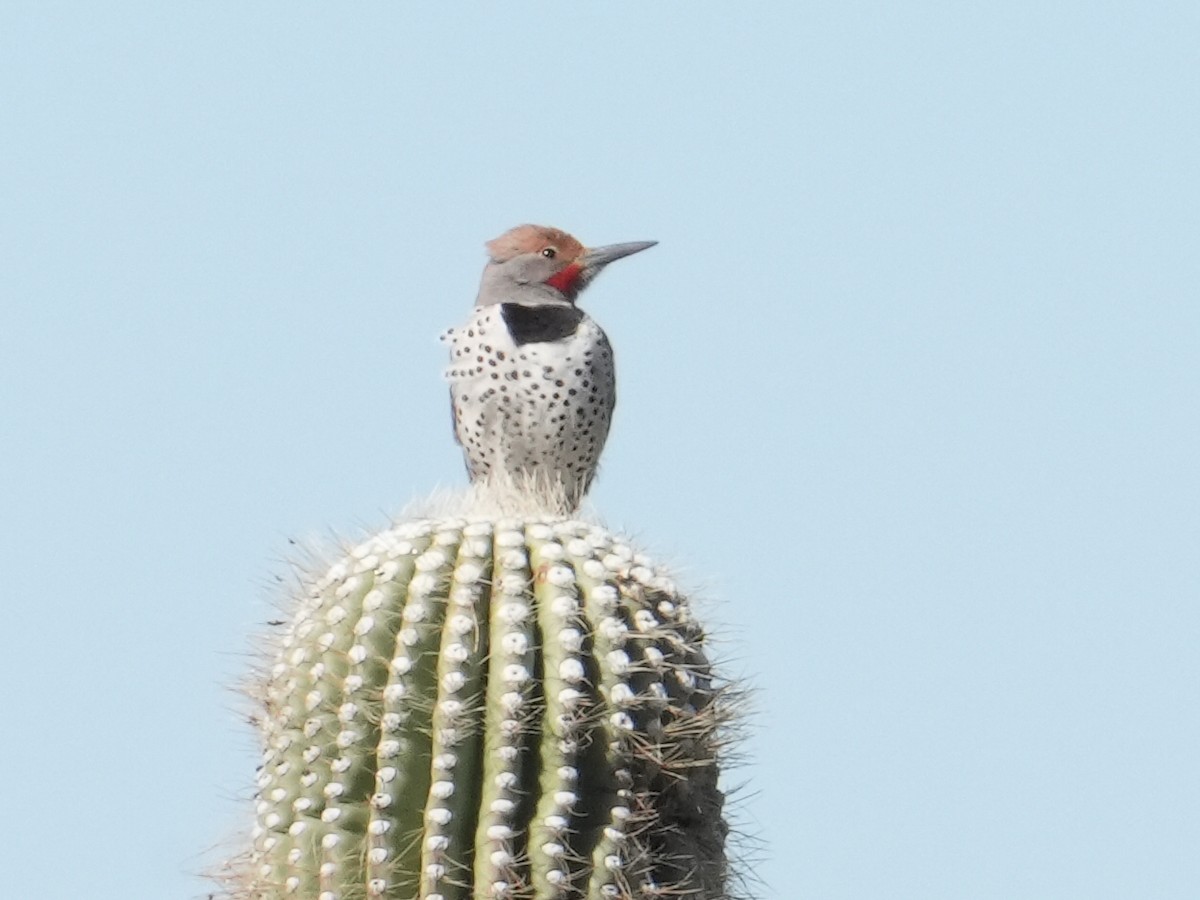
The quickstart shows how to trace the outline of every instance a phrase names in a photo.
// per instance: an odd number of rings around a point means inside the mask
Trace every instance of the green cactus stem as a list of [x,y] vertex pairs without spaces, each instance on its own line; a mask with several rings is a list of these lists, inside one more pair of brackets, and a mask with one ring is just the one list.
[[727,897],[723,797],[717,786],[718,756],[731,705],[704,656],[704,634],[671,581],[621,540],[595,525],[567,518],[425,519],[403,523],[362,543],[305,588],[257,690],[265,751],[259,772],[252,849],[237,861],[232,894],[248,900],[372,900],[376,898],[539,900],[650,898],[671,894],[709,900]]

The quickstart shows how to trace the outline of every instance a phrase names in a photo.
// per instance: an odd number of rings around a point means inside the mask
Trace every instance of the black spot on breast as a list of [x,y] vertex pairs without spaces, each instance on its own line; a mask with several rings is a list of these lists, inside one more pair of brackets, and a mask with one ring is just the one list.
[[520,345],[564,340],[574,334],[584,314],[580,309],[568,306],[541,306],[533,307],[510,303],[500,305],[501,312],[509,332],[516,344]]

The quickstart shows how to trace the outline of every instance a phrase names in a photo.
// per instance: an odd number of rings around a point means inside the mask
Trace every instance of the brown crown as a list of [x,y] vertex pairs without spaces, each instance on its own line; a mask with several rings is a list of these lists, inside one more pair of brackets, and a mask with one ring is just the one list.
[[558,259],[564,262],[574,261],[583,253],[584,247],[578,240],[561,230],[549,227],[527,224],[514,227],[485,245],[490,256],[495,262],[502,262],[524,254],[539,253],[548,247],[556,248]]

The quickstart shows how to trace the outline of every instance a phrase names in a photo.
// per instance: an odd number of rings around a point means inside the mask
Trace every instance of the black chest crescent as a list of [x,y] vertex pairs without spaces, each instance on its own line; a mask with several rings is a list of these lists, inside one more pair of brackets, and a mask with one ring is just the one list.
[[501,307],[501,312],[510,335],[518,346],[526,344],[562,341],[574,334],[584,316],[582,310],[569,306],[528,306],[512,303],[503,303]]

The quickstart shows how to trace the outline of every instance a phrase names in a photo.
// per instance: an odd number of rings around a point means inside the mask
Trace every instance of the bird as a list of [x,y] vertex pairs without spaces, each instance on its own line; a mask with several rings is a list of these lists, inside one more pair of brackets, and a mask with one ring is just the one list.
[[530,490],[559,499],[569,509],[577,508],[592,483],[608,435],[616,401],[614,351],[603,329],[576,304],[581,294],[608,264],[655,246],[657,241],[628,242],[588,248],[564,230],[526,223],[513,228],[486,244],[488,256],[475,305],[466,321],[442,335],[450,349],[450,365],[445,374],[450,384],[454,435],[462,449],[470,482]]

